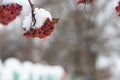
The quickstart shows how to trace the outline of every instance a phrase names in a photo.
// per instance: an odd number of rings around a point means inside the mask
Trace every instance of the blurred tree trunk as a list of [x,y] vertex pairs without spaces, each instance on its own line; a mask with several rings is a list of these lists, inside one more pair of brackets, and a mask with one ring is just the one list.
[[[68,15],[66,20],[64,21],[63,21],[62,25],[64,25],[63,28],[60,24],[61,28],[61,29],[57,31],[60,32],[59,35],[56,36],[54,40],[51,44],[51,45],[47,50],[45,57],[44,55],[44,60],[48,62],[50,64],[61,64],[66,70],[70,74],[72,74],[76,76],[77,80],[80,80],[80,77],[83,80],[98,80],[100,79],[96,79],[96,70],[95,66],[96,56],[97,53],[93,51],[92,50],[92,46],[95,42],[96,43],[97,38],[97,34],[93,34],[95,33],[93,32],[90,36],[90,33],[92,29],[94,32],[95,24],[89,20],[89,19],[84,16],[83,17],[79,11],[75,11],[73,12],[72,12]],[[72,21],[73,25],[71,23]]]

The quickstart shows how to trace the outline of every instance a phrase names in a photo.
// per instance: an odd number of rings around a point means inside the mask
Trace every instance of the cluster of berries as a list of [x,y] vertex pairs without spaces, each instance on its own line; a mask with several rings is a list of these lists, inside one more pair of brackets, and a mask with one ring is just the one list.
[[93,4],[94,0],[78,0],[78,4],[82,4],[80,3],[85,4]]
[[20,15],[20,14],[22,10],[22,6],[16,3],[14,3],[12,4],[4,5],[0,5],[0,23],[4,25],[7,25],[12,21],[19,15]]
[[[26,17],[23,22],[23,27],[24,31],[25,31],[23,35],[27,38],[36,38],[36,37],[41,39],[44,38],[45,38],[51,35],[52,32],[54,31],[55,27],[54,25],[60,20],[56,18],[57,19],[53,18],[52,20],[52,15],[47,11],[45,9],[39,8],[41,9],[36,8],[32,8],[32,12],[30,13],[31,15],[26,16]],[[28,21],[29,18],[29,23]]]
[[118,16],[120,16],[120,1],[119,1],[117,6],[115,7],[117,8],[115,8],[118,13]]
[[[47,37],[48,35],[49,37],[52,31],[53,33],[54,27],[55,29],[54,24],[56,23],[60,20],[59,19],[55,19],[49,20],[51,19],[47,18],[44,23],[43,25],[38,28],[33,29],[35,28],[30,28],[30,30],[28,30],[28,31],[24,33],[24,36],[28,38],[32,38],[37,37],[41,39]],[[24,30],[26,31],[25,28]]]

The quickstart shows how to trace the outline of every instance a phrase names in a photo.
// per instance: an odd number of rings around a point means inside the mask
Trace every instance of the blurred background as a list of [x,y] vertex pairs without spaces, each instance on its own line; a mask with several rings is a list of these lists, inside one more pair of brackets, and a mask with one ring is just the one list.
[[[89,4],[85,6],[84,4],[77,4],[77,0],[33,0],[33,2],[35,6],[40,8],[44,8],[51,12],[54,18],[60,18],[60,20],[58,24],[56,24],[56,28],[55,30],[50,37],[43,39],[37,39],[39,38],[31,39],[27,39],[23,36],[21,27],[22,25],[22,21],[25,14],[20,16],[14,21],[7,26],[0,25],[0,57],[2,66],[5,67],[7,62],[14,60],[8,58],[13,58],[19,61],[16,61],[22,65],[25,63],[23,62],[29,61],[34,67],[37,64],[41,65],[39,64],[50,66],[52,67],[56,65],[59,65],[62,76],[60,75],[55,71],[55,73],[62,77],[58,79],[54,79],[55,80],[120,80],[120,26],[120,17],[118,17],[114,7],[118,4],[118,0],[95,0],[93,5]],[[47,80],[49,79],[40,79],[34,79],[37,80]],[[50,73],[54,70],[50,69]],[[40,67],[39,66],[38,70],[42,68]],[[21,79],[15,79],[18,80],[23,80]],[[48,69],[44,68],[44,70]],[[50,79],[49,80],[53,80],[53,79]],[[5,29],[2,28],[4,27]]]

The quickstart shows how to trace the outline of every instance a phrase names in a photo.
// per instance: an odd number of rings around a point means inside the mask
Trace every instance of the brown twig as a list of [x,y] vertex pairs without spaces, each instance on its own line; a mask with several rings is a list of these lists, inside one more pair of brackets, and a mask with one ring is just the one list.
[[32,18],[32,23],[33,21],[32,26],[35,26],[36,22],[34,11],[34,6],[31,1],[32,0],[28,0],[29,3],[31,8]]

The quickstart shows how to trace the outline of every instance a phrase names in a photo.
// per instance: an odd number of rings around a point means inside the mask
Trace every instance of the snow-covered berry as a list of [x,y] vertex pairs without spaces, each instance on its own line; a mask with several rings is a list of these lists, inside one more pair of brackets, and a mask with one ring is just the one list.
[[12,21],[19,15],[20,15],[20,14],[22,10],[22,6],[16,3],[11,3],[13,4],[1,5],[0,6],[0,23],[4,25],[7,25]]
[[49,20],[51,19],[47,18],[45,21],[45,22],[41,27],[37,28],[30,28],[30,30],[28,30],[28,31],[24,33],[24,36],[28,38],[32,38],[37,37],[41,39],[47,37],[51,35],[51,31],[52,33],[55,27],[54,28],[54,24],[58,22],[58,19]]
[[[50,13],[44,9],[40,8],[42,9],[35,8],[34,11],[34,16],[30,13],[26,18],[25,16],[25,20],[23,22],[23,28],[25,31],[25,33],[23,35],[27,38],[33,38],[37,37],[41,39],[44,38],[48,37],[49,36],[50,36],[53,31],[55,27],[54,25],[60,20],[58,19],[52,19],[52,17]],[[34,22],[33,19],[33,18],[35,18]]]

